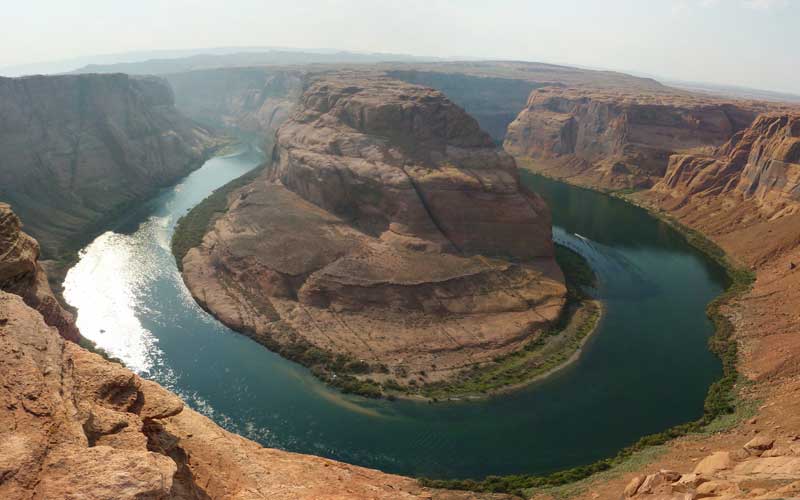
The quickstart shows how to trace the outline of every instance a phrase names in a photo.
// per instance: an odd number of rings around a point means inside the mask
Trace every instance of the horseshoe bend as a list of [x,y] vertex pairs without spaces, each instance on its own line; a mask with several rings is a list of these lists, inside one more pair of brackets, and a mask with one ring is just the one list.
[[[0,75],[0,500],[403,500],[780,500],[800,497],[800,66],[795,46],[800,5],[784,1],[579,2],[326,2],[209,2],[88,2],[79,9],[67,2],[45,0],[5,5]],[[299,41],[308,46],[330,42],[366,51],[279,48]],[[570,65],[528,62],[529,56]],[[188,50],[200,41],[220,46]]]
[[279,128],[271,164],[253,182],[230,195],[230,207],[203,239],[202,245],[187,252],[182,265],[186,284],[200,303],[233,329],[244,331],[272,349],[311,366],[327,379],[358,377],[367,389],[388,383],[397,388],[445,381],[532,342],[557,321],[564,307],[566,291],[563,275],[555,262],[549,209],[539,196],[521,187],[513,158],[495,146],[477,122],[437,91],[380,76],[341,73],[313,78],[292,116]]

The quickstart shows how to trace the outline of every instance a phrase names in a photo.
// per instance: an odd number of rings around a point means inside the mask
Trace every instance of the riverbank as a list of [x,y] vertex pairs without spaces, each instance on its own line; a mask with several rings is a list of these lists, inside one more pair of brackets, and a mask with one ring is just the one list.
[[437,401],[442,400],[478,399],[518,390],[545,379],[566,368],[579,359],[585,345],[597,330],[602,318],[604,309],[601,301],[593,299],[587,291],[597,286],[597,278],[586,260],[570,249],[556,245],[556,260],[564,273],[568,291],[568,301],[559,320],[549,329],[527,343],[520,349],[495,359],[490,363],[459,374],[452,380],[423,385],[418,391],[393,394],[399,397]]
[[[491,476],[481,480],[462,480],[450,481],[422,480],[424,485],[478,491],[511,492],[527,496],[537,493],[549,498],[547,491],[563,490],[564,485],[581,482],[583,487],[576,487],[577,495],[593,487],[594,481],[610,481],[619,486],[619,477],[630,477],[631,472],[645,467],[661,455],[665,444],[675,444],[682,438],[691,441],[698,435],[700,440],[711,433],[734,429],[752,415],[753,395],[745,396],[738,364],[740,359],[731,310],[751,289],[755,280],[755,274],[731,259],[722,248],[698,231],[688,227],[654,207],[631,198],[631,192],[611,192],[579,184],[571,185],[604,193],[641,208],[676,230],[689,244],[715,261],[725,269],[729,282],[725,291],[707,305],[706,314],[714,325],[714,334],[709,340],[709,349],[721,359],[723,368],[723,376],[709,387],[702,416],[697,420],[674,426],[662,432],[643,437],[614,456],[591,464],[546,475]],[[569,179],[548,176],[531,169],[531,162],[518,159],[518,163],[533,174],[570,184]],[[618,494],[621,488],[614,490]]]

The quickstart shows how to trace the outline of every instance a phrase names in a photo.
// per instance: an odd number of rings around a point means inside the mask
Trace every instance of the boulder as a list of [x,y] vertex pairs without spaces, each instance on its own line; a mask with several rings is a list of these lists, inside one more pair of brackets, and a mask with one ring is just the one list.
[[733,465],[733,461],[729,452],[723,451],[721,452],[716,452],[706,457],[697,464],[693,472],[696,474],[701,475],[711,476],[720,471],[730,469]]

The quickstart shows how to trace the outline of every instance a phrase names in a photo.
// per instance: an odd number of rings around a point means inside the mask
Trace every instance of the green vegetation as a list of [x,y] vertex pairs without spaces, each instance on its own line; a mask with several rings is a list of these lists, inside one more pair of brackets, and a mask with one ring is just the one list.
[[289,332],[289,334],[295,337],[295,341],[288,343],[281,343],[268,336],[250,336],[270,350],[289,360],[293,361],[306,367],[318,378],[347,394],[355,394],[370,398],[380,398],[384,395],[381,386],[376,382],[368,378],[359,378],[355,375],[361,376],[371,373],[387,373],[388,369],[384,364],[370,364],[362,360],[358,360],[346,355],[333,353],[319,348]]
[[750,405],[738,403],[736,396],[736,385],[739,380],[737,368],[737,344],[733,336],[734,328],[731,322],[722,312],[722,308],[737,297],[749,290],[754,280],[753,272],[738,267],[729,261],[723,250],[700,233],[662,216],[664,220],[682,234],[691,245],[702,251],[725,268],[730,281],[726,291],[707,305],[706,312],[715,326],[715,333],[709,340],[709,349],[722,359],[723,376],[709,388],[705,402],[703,415],[695,421],[677,425],[661,432],[642,437],[635,443],[621,450],[614,456],[586,465],[546,475],[528,475],[490,476],[480,480],[442,480],[420,479],[423,485],[431,487],[468,490],[484,492],[504,492],[530,496],[531,490],[558,487],[582,480],[599,473],[621,467],[653,447],[658,447],[675,438],[692,433],[703,432],[731,425],[731,416],[738,413],[740,417],[748,414]]
[[206,198],[185,215],[178,220],[176,226],[171,243],[173,255],[175,256],[177,266],[181,271],[183,259],[190,249],[199,246],[208,229],[217,217],[227,212],[227,199],[229,194],[235,190],[246,185],[256,177],[263,170],[263,166],[254,169],[240,177],[215,190]]
[[580,348],[588,336],[596,327],[601,315],[601,307],[598,302],[589,300],[584,288],[596,286],[596,276],[584,258],[566,247],[556,245],[556,258],[565,275],[568,291],[566,304],[559,319],[549,329],[527,343],[522,349],[509,353],[481,366],[473,365],[472,369],[461,373],[455,379],[428,383],[414,389],[390,387],[384,384],[385,389],[400,392],[411,392],[434,400],[458,397],[482,395],[524,385],[539,379],[569,362]]
[[516,387],[530,383],[566,364],[580,348],[587,337],[595,328],[601,314],[601,308],[596,302],[590,301],[572,308],[565,327],[560,329],[557,325],[530,341],[521,349],[495,359],[487,365],[481,366],[474,365],[472,369],[452,380],[431,383],[421,386],[418,393],[430,399],[442,399],[456,396],[483,395],[496,391]]

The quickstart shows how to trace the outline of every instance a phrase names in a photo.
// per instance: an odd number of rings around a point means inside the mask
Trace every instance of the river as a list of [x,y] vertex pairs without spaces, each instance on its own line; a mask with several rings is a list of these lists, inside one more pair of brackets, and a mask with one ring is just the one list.
[[342,395],[318,382],[306,369],[287,361],[222,325],[196,305],[183,283],[168,247],[177,219],[216,188],[258,166],[264,155],[250,147],[231,155],[215,158],[146,205],[144,219],[129,231],[104,233],[85,248],[65,279],[65,298],[79,310],[78,324],[83,334],[143,376],[155,380],[180,395],[191,406],[224,427],[267,446],[328,457],[389,472],[443,478],[482,477],[489,474],[542,473],[589,463],[610,455],[642,436],[701,416],[706,389],[721,373],[721,364],[705,347],[713,328],[703,312],[706,304],[723,290],[726,276],[721,268],[687,244],[679,234],[644,211],[614,198],[524,173],[523,181],[546,198],[553,211],[555,239],[585,255],[600,278],[595,294],[606,306],[604,318],[578,361],[544,381],[512,393],[480,401],[442,403],[372,400]]

